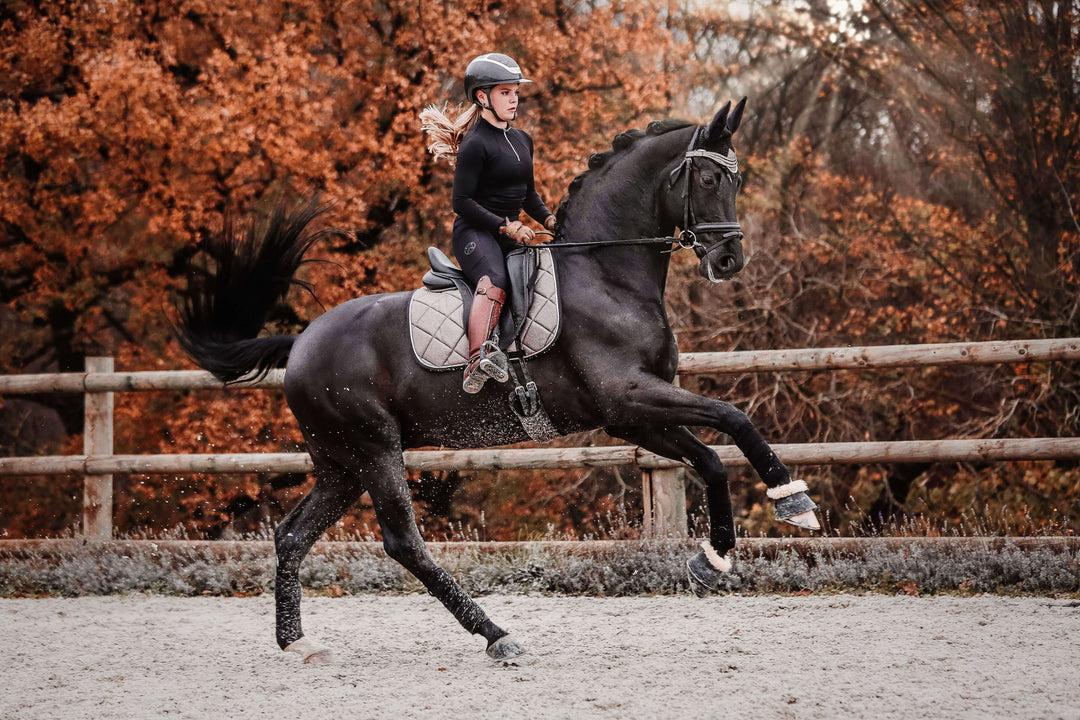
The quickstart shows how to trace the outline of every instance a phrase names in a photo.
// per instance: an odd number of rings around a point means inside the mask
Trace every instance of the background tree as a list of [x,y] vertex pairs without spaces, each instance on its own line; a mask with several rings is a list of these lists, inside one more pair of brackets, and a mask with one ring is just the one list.
[[[538,181],[552,206],[599,138],[642,118],[667,114],[664,91],[648,70],[671,43],[648,3],[495,3],[329,2],[298,6],[283,2],[121,2],[7,4],[0,19],[5,39],[0,134],[6,182],[0,188],[0,290],[5,338],[0,365],[7,372],[80,370],[85,354],[115,354],[120,368],[189,367],[169,333],[165,297],[182,279],[205,238],[221,228],[224,213],[257,214],[277,195],[300,197],[319,191],[336,205],[326,220],[354,233],[320,249],[328,262],[313,273],[322,302],[308,301],[297,315],[280,317],[280,328],[298,329],[323,309],[360,294],[416,287],[427,244],[449,248],[451,170],[428,157],[416,114],[428,103],[464,101],[459,79],[469,58],[496,47],[516,55],[538,82],[536,101],[521,121],[538,139]],[[253,394],[215,398],[182,394],[118,398],[118,451],[296,450],[299,434],[281,400]],[[270,507],[291,501],[274,487],[296,479],[234,477],[174,479],[120,477],[119,527],[186,522],[196,531],[219,531],[250,498],[270,496]],[[82,422],[78,398],[40,398],[8,405],[4,412],[38,428],[46,416],[61,419],[67,432],[52,431],[53,443],[32,443],[42,451],[76,447]],[[52,500],[59,483],[50,477],[34,485],[20,479],[3,481],[10,509],[29,505],[36,492]],[[28,437],[20,430],[2,438],[6,449],[26,451]],[[62,513],[47,530],[71,523],[74,502]]]
[[[840,13],[834,3],[755,3],[745,16],[688,14],[687,30],[698,55],[687,65],[688,85],[704,86],[710,74],[729,78],[718,94],[750,94],[755,109],[741,131],[744,162],[751,177],[742,210],[758,241],[753,262],[735,281],[734,302],[708,304],[693,290],[673,295],[682,338],[711,349],[921,342],[1076,335],[1074,285],[1078,240],[1069,207],[1076,201],[1074,108],[1077,7],[1005,2],[992,11],[965,3],[880,3]],[[913,370],[884,373],[757,374],[742,378],[699,378],[700,387],[708,392],[733,393],[771,437],[809,440],[889,440],[973,436],[1076,435],[1078,375],[1067,363],[1005,367]],[[987,467],[919,466],[811,470],[834,512],[851,505],[838,521],[880,522],[900,513],[968,521],[977,526],[1016,527],[1076,514],[1078,491],[1076,469],[1028,463]],[[1041,195],[1056,187],[1052,241],[1029,238],[1027,212],[1049,219],[1036,205],[1018,202],[1019,188],[1035,181],[1008,171],[1009,163],[1041,175]],[[1031,160],[1032,132],[1046,138],[1040,155],[1059,159],[1053,167]],[[1057,266],[1034,270],[1039,254],[1059,258]],[[1071,179],[1058,186],[1053,176],[1065,172]],[[1065,94],[1051,88],[1072,83]]]
[[[168,331],[166,297],[228,211],[257,217],[274,198],[320,194],[334,205],[326,221],[353,231],[322,246],[310,276],[320,293],[277,319],[278,330],[295,331],[324,309],[357,295],[417,287],[428,244],[449,249],[451,170],[427,156],[416,115],[426,104],[463,101],[459,78],[469,58],[494,48],[517,57],[537,85],[527,88],[520,124],[537,139],[537,181],[552,207],[592,152],[606,149],[614,134],[666,115],[704,118],[729,97],[751,96],[737,149],[748,180],[740,208],[752,261],[732,283],[708,288],[695,278],[693,258],[676,255],[667,293],[683,351],[1076,336],[1077,328],[1077,28],[1077,3],[874,2],[857,7],[819,0],[798,3],[764,0],[719,9],[695,2],[452,1],[287,3],[118,0],[77,4],[11,2],[0,11],[0,147],[4,176],[0,189],[0,372],[80,370],[84,354],[114,354],[121,369],[190,368]],[[748,410],[767,437],[784,442],[1078,434],[1080,381],[1069,363],[998,367],[686,378],[696,390],[728,398]],[[1001,530],[1073,529],[1080,473],[1066,464],[807,468],[837,528],[915,516],[938,528],[945,520]],[[616,531],[640,507],[639,482],[625,468],[496,476],[441,474],[412,477],[431,536],[472,525],[492,537]],[[172,393],[118,396],[118,452],[286,451],[299,449],[299,433],[280,395],[248,392],[223,395]],[[178,527],[211,535],[268,526],[303,493],[305,478],[269,475],[176,478],[118,476],[117,526],[124,531]],[[2,399],[0,442],[8,453],[78,451],[82,411],[77,396]],[[10,533],[58,532],[78,518],[77,480],[0,478],[0,526]],[[747,532],[776,531],[752,477],[733,483]],[[341,531],[362,534],[375,523],[363,507],[347,519]],[[593,434],[564,442],[608,442]]]

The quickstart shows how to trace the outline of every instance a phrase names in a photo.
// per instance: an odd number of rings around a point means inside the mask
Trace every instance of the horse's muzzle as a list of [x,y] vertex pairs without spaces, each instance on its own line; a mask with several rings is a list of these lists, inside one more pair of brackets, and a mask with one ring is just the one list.
[[710,282],[721,282],[729,279],[739,272],[744,266],[744,256],[741,241],[743,234],[739,231],[725,233],[724,238],[710,245],[699,245],[696,251],[700,261],[699,273]]

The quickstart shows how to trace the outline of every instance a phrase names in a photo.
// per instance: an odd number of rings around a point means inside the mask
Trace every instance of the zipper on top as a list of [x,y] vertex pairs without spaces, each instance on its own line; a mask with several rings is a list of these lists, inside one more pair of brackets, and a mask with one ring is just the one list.
[[508,132],[510,128],[508,127],[503,130],[504,137],[514,153],[517,160],[520,164],[521,160],[520,156],[517,152],[510,140]]

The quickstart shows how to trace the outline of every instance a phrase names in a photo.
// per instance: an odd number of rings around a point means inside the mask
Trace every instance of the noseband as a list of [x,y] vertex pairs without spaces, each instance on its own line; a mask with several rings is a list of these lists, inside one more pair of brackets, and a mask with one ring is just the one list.
[[[681,175],[686,174],[686,185],[683,192],[684,208],[684,220],[676,241],[679,249],[693,249],[699,258],[704,259],[733,240],[741,240],[744,236],[739,222],[696,222],[692,207],[691,178],[695,158],[704,158],[715,162],[734,174],[738,174],[738,161],[732,149],[725,155],[701,149],[695,149],[703,127],[697,126],[683,160],[671,173],[669,181],[669,188],[673,188]],[[721,234],[722,240],[707,248],[698,238],[698,234]],[[712,273],[710,261],[708,268],[711,277]]]

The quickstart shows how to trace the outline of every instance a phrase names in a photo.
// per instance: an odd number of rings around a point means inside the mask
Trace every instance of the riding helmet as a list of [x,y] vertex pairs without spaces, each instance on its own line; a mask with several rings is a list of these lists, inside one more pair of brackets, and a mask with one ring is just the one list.
[[505,54],[497,53],[489,53],[474,58],[466,68],[464,80],[465,93],[470,102],[477,102],[475,94],[478,90],[490,88],[500,84],[529,83],[533,81],[523,77],[521,70],[517,62]]

